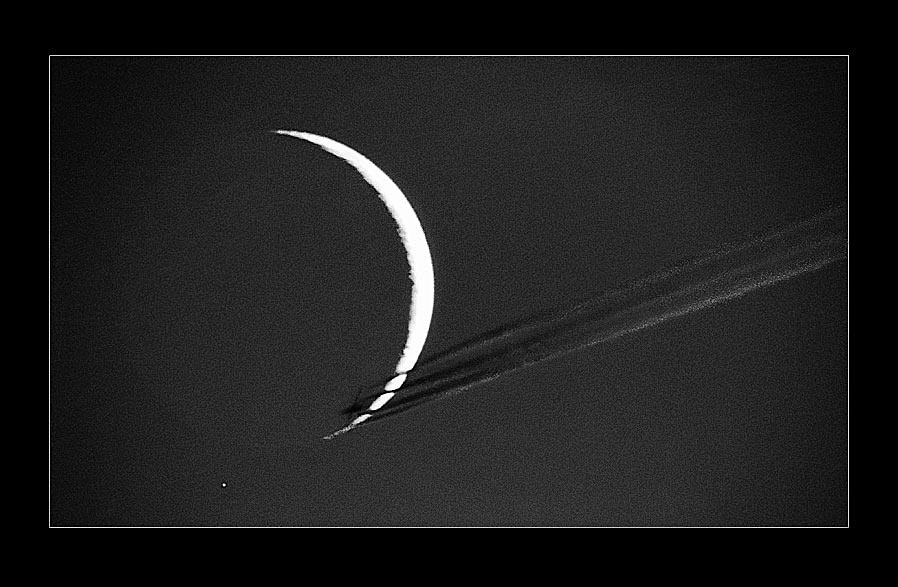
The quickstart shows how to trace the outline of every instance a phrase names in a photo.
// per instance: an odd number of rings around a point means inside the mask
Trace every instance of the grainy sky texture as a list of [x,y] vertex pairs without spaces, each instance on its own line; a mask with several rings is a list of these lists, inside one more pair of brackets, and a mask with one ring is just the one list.
[[436,281],[435,310],[422,360],[494,328],[586,297],[725,243],[808,217],[848,199],[847,58],[55,58],[50,59],[50,523],[54,525],[539,526],[675,525],[846,525],[848,517],[847,262],[841,262],[726,303],[518,372],[469,392],[324,443],[359,389],[390,378],[406,339],[410,288],[406,257],[389,214],[357,171],[315,146],[269,133],[283,127],[327,136],[351,146],[379,165],[410,198],[430,243]]

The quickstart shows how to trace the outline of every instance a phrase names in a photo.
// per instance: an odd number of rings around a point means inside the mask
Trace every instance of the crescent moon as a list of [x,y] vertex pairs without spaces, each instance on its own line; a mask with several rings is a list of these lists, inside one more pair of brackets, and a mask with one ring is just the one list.
[[[299,131],[277,130],[276,134],[294,137],[317,145],[353,166],[374,189],[396,223],[398,232],[406,252],[412,286],[407,341],[395,369],[396,375],[385,384],[383,394],[379,395],[368,408],[368,412],[376,411],[388,403],[405,381],[408,373],[415,365],[423,349],[431,323],[434,301],[434,274],[430,250],[422,226],[416,213],[401,189],[383,171],[367,158],[350,147],[329,138]],[[358,417],[349,425],[354,426],[371,417],[369,412]]]

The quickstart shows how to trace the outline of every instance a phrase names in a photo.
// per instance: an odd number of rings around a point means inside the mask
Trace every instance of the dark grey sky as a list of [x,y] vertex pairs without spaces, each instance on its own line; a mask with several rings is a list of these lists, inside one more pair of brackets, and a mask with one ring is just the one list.
[[51,524],[66,525],[836,525],[847,524],[847,262],[519,373],[459,396],[325,443],[358,388],[389,377],[406,337],[409,288],[405,256],[389,215],[357,171],[314,146],[267,132],[282,127],[333,137],[368,156],[394,179],[415,206],[429,239],[436,273],[436,307],[423,359],[505,323],[572,302],[723,243],[803,218],[847,199],[847,58],[51,58],[51,342]]

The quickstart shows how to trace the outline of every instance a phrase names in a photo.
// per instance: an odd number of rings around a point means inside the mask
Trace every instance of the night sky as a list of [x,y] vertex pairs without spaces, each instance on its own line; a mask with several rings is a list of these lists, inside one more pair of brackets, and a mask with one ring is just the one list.
[[848,269],[845,261],[708,309],[507,376],[479,388],[326,442],[320,438],[346,422],[341,414],[361,389],[390,377],[406,338],[410,287],[405,253],[386,209],[355,169],[312,144],[268,132],[280,128],[321,134],[347,144],[375,162],[400,186],[417,211],[430,243],[436,275],[436,305],[422,360],[497,327],[579,300],[720,245],[813,215],[848,199],[848,58],[101,58],[51,57],[50,62],[50,524],[56,526],[831,526],[848,524]]

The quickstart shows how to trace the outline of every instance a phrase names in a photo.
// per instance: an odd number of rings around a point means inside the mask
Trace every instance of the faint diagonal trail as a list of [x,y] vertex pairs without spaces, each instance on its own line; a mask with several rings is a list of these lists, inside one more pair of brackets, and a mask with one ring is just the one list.
[[[445,352],[421,364],[411,373],[400,394],[385,408],[374,414],[364,408],[371,399],[365,396],[347,411],[351,416],[372,415],[365,424],[381,421],[413,408],[466,391],[510,373],[585,348],[637,332],[676,318],[738,298],[757,290],[814,271],[848,257],[847,210],[845,204],[781,229],[718,248],[569,307],[535,317],[495,331]],[[326,438],[331,438],[349,430],[342,429]]]

